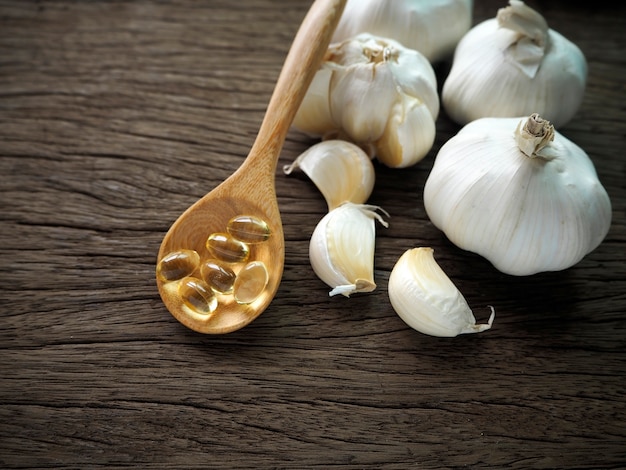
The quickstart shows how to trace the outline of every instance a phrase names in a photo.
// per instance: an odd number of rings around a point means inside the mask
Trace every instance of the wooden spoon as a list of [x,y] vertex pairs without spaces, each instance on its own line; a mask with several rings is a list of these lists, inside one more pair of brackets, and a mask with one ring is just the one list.
[[[293,42],[274,90],[259,132],[248,156],[236,172],[190,207],[176,220],[163,239],[158,255],[157,266],[157,286],[164,304],[175,318],[190,329],[203,333],[219,334],[231,332],[246,326],[265,310],[275,295],[282,277],[284,265],[284,237],[275,189],[275,172],[279,156],[291,123],[322,60],[347,0],[315,0],[305,18]],[[207,238],[214,233],[224,233],[230,219],[240,215],[254,216],[268,224],[270,235],[266,241],[248,245],[250,249],[249,260],[263,261],[269,275],[267,284],[258,297],[250,303],[238,303],[232,295],[217,294],[217,308],[211,312],[203,308],[204,301],[212,296],[211,289],[205,297],[197,292],[201,287],[201,271],[197,264],[191,264],[184,279],[164,279],[159,265],[164,258],[183,250],[194,250],[199,256],[201,263],[212,257],[206,246]],[[181,284],[195,286],[194,294],[190,296],[181,295]],[[236,273],[244,263],[235,263],[232,267]]]

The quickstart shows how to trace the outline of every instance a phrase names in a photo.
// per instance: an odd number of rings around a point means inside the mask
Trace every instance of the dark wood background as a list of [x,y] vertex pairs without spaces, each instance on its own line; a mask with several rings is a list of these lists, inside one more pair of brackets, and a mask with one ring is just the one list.
[[[392,170],[377,165],[377,184],[370,200],[390,212],[390,228],[378,230],[375,270],[378,289],[370,294],[328,298],[328,289],[314,274],[308,262],[308,238],[327,208],[316,188],[303,175],[284,176],[280,169],[315,141],[291,130],[275,177],[286,237],[286,267],[278,295],[263,315],[246,328],[224,336],[201,335],[183,327],[163,307],[154,282],[155,259],[163,235],[181,212],[237,169],[250,148],[291,41],[311,2],[305,0],[47,1],[0,1],[0,468],[44,468],[324,468],[365,469],[384,468],[626,469],[626,279],[625,94],[626,6],[594,2],[530,1],[558,31],[578,44],[590,62],[588,89],[580,112],[561,132],[588,152],[613,202],[613,225],[603,244],[577,265],[565,271],[518,278],[498,273],[482,258],[454,247],[426,218],[420,193],[439,147],[459,129],[441,113],[435,146],[427,158],[410,169]],[[429,337],[408,328],[391,309],[386,288],[391,267],[407,248],[432,245],[438,262],[462,291],[479,320],[486,320],[489,304],[497,310],[492,331],[449,339]],[[493,16],[505,2],[476,0],[474,22]],[[446,64],[437,67],[441,82],[445,76]]]

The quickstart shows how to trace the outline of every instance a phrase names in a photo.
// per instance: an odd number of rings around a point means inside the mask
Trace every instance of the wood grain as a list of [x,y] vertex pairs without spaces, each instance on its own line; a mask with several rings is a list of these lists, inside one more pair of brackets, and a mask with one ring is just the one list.
[[[180,213],[231,174],[249,152],[293,36],[311,3],[303,0],[177,1],[25,1],[0,2],[0,468],[119,468],[166,469],[219,468],[282,468],[405,469],[409,468],[612,469],[626,468],[626,193],[624,83],[626,7],[562,1],[527,1],[545,15],[552,27],[577,43],[589,60],[589,83],[581,111],[561,132],[589,152],[613,203],[613,224],[605,241],[579,264],[563,272],[516,278],[497,273],[484,259],[453,247],[427,219],[420,194],[439,147],[459,129],[441,114],[435,145],[426,160],[401,172],[376,165],[376,187],[370,201],[390,211],[390,228],[378,230],[375,266],[376,292],[347,298],[328,298],[328,288],[313,274],[308,261],[308,238],[327,208],[317,189],[302,174],[282,175],[281,169],[314,141],[290,130],[276,172],[276,188],[285,234],[285,270],[277,296],[262,316],[241,331],[219,336],[197,334],[178,323],[162,305],[154,279],[155,260],[163,236]],[[433,246],[437,260],[463,293],[480,321],[487,318],[490,304],[497,310],[492,331],[450,339],[427,337],[408,328],[392,310],[385,288],[391,268],[404,250],[419,245]],[[492,16],[501,3],[489,0],[474,3],[475,22]],[[442,82],[447,64],[436,68]]]

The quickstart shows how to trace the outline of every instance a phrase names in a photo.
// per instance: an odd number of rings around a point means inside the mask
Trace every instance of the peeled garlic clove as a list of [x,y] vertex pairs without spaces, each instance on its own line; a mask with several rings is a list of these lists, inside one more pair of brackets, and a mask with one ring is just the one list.
[[519,276],[566,269],[577,263],[600,244],[607,234],[611,224],[612,211],[609,196],[599,180],[592,161],[584,151],[557,131],[537,114],[524,118],[484,118],[469,123],[441,147],[424,187],[424,205],[430,220],[458,247],[482,255],[503,273]]
[[340,43],[331,44],[323,62],[304,98],[293,122],[294,128],[312,136],[320,136],[326,139],[340,137],[368,149],[385,165],[395,168],[410,166],[424,158],[433,145],[435,136],[435,122],[440,109],[435,72],[428,60],[418,52],[390,39],[364,33]]
[[518,117],[538,113],[558,128],[568,123],[578,110],[582,102],[586,85],[588,69],[585,56],[574,43],[550,28],[542,16],[519,0],[510,0],[510,6],[499,10],[496,18],[489,19],[473,27],[460,41],[455,51],[451,69],[443,85],[441,97],[443,106],[450,118],[461,125],[483,117]]
[[353,143],[341,140],[325,140],[314,145],[302,153],[291,165],[287,165],[283,169],[286,174],[290,174],[295,168],[299,168],[310,178],[320,191],[326,200],[329,211],[346,202],[351,202],[357,204],[365,203],[371,194],[375,181],[375,169],[370,157],[359,147]]
[[379,210],[388,215],[377,206],[351,203],[347,202],[332,210],[322,218],[316,227],[310,239],[309,254],[311,266],[318,277],[333,289],[329,292],[330,296],[341,294],[347,297],[356,292],[372,292],[376,287],[373,277],[375,238],[375,221],[378,220],[384,227],[389,226],[375,210]]
[[437,62],[450,56],[459,40],[471,28],[473,4],[473,0],[439,0],[435,1],[413,0],[349,0],[334,34],[332,42],[339,42],[365,32],[395,40],[422,53],[430,62]]
[[404,322],[412,328],[427,335],[443,337],[452,337],[462,334],[482,332],[491,328],[495,313],[492,307],[490,317],[487,324],[476,324],[476,320],[464,297],[434,259],[434,249],[427,247],[420,247],[407,250],[399,259],[393,267],[388,283],[388,292],[391,304],[396,312]]

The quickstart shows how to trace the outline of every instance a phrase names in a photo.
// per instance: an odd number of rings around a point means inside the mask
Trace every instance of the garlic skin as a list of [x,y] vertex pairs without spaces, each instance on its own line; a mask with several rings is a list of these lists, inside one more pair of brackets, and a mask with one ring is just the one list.
[[381,208],[372,205],[356,204],[347,202],[327,213],[320,221],[316,227],[310,239],[309,252],[310,263],[316,275],[332,289],[328,295],[332,296],[341,294],[347,297],[356,292],[372,292],[376,287],[373,277],[375,238],[375,221],[378,220],[384,227],[389,226],[375,210],[379,210],[388,216]]
[[329,211],[346,202],[361,204],[366,202],[373,190],[375,182],[375,169],[370,157],[358,146],[350,142],[334,139],[320,142],[310,147],[297,157],[294,162],[283,167],[284,174],[290,175],[295,168],[301,169],[313,182],[323,195],[327,203]]
[[434,225],[444,232],[450,241],[462,249],[477,253],[487,259],[501,272],[522,277],[545,271],[560,271],[573,266],[602,242],[610,228],[612,212],[609,196],[599,180],[592,161],[582,149],[556,131],[550,123],[535,114],[525,118],[483,118],[469,123],[441,147],[424,187],[424,203],[427,214]]
[[441,96],[443,108],[451,119],[461,125],[483,117],[512,117],[527,116],[535,112],[552,122],[555,128],[560,128],[570,121],[579,109],[583,99],[587,81],[588,69],[586,58],[577,45],[550,28],[542,16],[519,0],[510,0],[510,6],[498,10],[497,17],[485,21],[473,27],[460,41],[455,51],[451,69],[443,85]]
[[473,0],[349,0],[335,32],[331,42],[339,42],[365,32],[397,41],[409,48],[419,51],[432,63],[438,62],[451,56],[457,43],[470,28],[472,24]]
[[343,42],[331,44],[320,68],[316,74],[293,121],[293,127],[307,134],[325,140],[338,138],[350,141],[362,147],[371,149],[370,154],[387,166],[393,168],[402,168],[410,166],[423,159],[435,142],[435,122],[439,112],[439,100],[436,77],[432,66],[423,55],[392,40],[364,33]]
[[429,247],[417,247],[405,251],[395,264],[390,275],[388,283],[388,294],[393,308],[403,321],[412,328],[427,335],[442,337],[453,337],[463,334],[482,332],[491,328],[495,315],[493,307],[487,324],[476,324],[476,320],[470,308],[462,294],[434,259],[434,250]]

